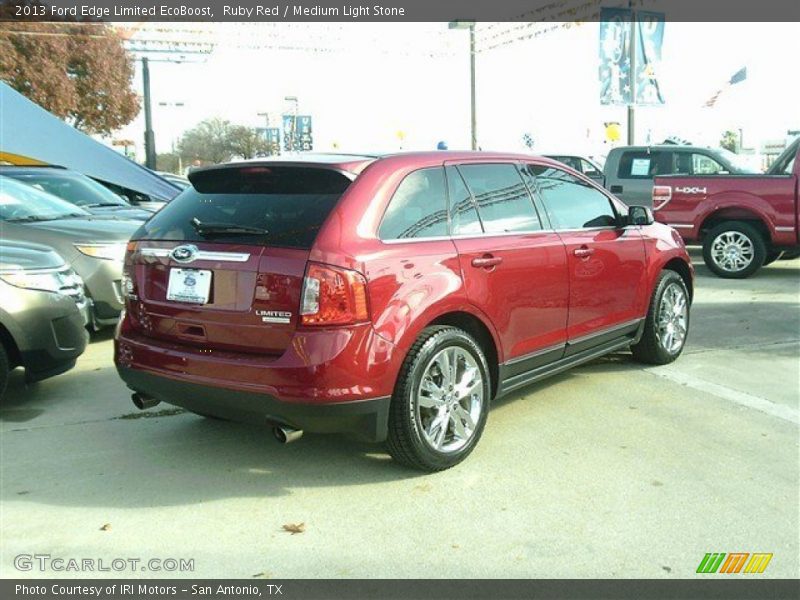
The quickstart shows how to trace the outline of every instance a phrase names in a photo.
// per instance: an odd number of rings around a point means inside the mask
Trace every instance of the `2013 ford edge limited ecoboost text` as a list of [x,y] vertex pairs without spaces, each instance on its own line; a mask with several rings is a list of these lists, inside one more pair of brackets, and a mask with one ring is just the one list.
[[667,225],[654,223],[649,208],[628,207],[582,175],[549,159],[502,154],[440,152],[401,154],[383,157],[320,155],[289,161],[264,161],[222,165],[192,172],[192,185],[141,227],[129,243],[122,277],[126,306],[115,337],[115,362],[139,409],[164,401],[206,416],[270,424],[281,441],[296,439],[304,431],[350,433],[375,442],[386,441],[391,454],[404,465],[435,471],[456,465],[474,449],[484,429],[491,400],[544,377],[629,346],[637,360],[653,364],[670,363],[681,353],[687,336],[694,270],[680,236]]

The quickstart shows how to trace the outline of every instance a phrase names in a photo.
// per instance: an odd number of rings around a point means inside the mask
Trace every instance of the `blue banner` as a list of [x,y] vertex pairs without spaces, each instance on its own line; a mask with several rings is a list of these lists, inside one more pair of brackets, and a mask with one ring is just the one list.
[[665,24],[664,13],[643,11],[637,11],[636,16],[637,38],[635,64],[636,79],[635,84],[635,104],[640,105],[655,105],[664,103],[658,79],[661,65],[661,56]]
[[629,9],[601,8],[600,17],[599,54],[600,103],[606,105],[629,105],[632,101],[632,97],[630,73],[630,40],[632,11]]
[[310,115],[282,115],[283,129],[284,149],[290,152],[309,151],[313,150],[313,141],[312,118]]

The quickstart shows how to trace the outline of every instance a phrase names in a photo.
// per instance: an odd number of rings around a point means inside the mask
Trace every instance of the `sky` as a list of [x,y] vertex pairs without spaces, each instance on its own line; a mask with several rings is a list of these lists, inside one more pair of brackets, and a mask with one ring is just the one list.
[[[176,64],[158,61],[150,64],[154,127],[158,152],[167,152],[183,132],[208,117],[220,117],[243,125],[264,126],[265,118],[257,113],[269,112],[274,125],[281,113],[295,110],[287,96],[298,97],[298,113],[312,115],[316,151],[381,152],[433,148],[443,140],[453,149],[470,147],[469,50],[467,31],[449,30],[446,23],[264,24],[204,24],[201,34],[183,32],[184,39],[213,40],[215,50],[201,62]],[[742,130],[745,147],[759,148],[765,141],[785,139],[787,129],[800,129],[800,84],[790,65],[800,39],[799,23],[666,23],[660,77],[665,105],[636,109],[636,143],[657,142],[672,134],[699,144],[716,145],[725,129]],[[523,135],[534,138],[534,152],[572,152],[600,156],[607,153],[604,122],[626,123],[626,108],[599,105],[598,67],[599,23],[537,26],[522,31],[542,31],[536,38],[517,40],[509,24],[478,24],[477,87],[478,142],[483,150],[524,151]],[[712,109],[702,106],[741,67],[747,67],[748,79],[726,90]],[[142,141],[144,126],[142,115],[113,138]],[[138,68],[133,86],[141,92],[141,74]],[[498,40],[509,42],[494,48]]]

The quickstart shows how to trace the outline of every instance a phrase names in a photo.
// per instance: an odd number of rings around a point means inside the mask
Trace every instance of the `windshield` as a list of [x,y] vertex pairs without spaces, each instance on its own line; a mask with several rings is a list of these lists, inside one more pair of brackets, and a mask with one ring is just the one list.
[[84,210],[47,193],[8,177],[0,176],[0,221],[29,221],[50,220],[73,216],[84,216],[90,214]]
[[87,177],[66,173],[51,173],[45,172],[29,173],[12,173],[8,175],[78,206],[86,207],[107,206],[129,206],[124,200],[105,187]]
[[761,173],[760,169],[755,168],[750,157],[742,155],[736,154],[724,148],[715,149],[719,154],[735,168],[737,173],[742,174],[754,174]]

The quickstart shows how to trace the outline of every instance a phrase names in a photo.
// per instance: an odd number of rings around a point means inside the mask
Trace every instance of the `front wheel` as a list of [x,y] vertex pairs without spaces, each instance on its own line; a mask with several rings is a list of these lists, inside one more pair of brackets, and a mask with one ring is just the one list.
[[481,436],[486,422],[491,392],[490,374],[484,353],[472,337],[458,328],[446,326],[434,326],[425,329],[412,347],[402,366],[391,402],[387,443],[389,451],[395,460],[410,467],[432,472],[449,468],[464,460],[473,450]]
[[644,332],[639,342],[631,347],[635,359],[650,364],[663,365],[673,362],[683,351],[689,328],[689,295],[685,283],[679,274],[674,271],[666,270],[659,275],[651,300],[644,327]]
[[704,238],[703,245],[703,255],[705,264],[716,275],[723,278],[745,278],[750,276],[763,266],[767,257],[766,245],[761,235],[756,228],[745,222],[730,221],[721,223],[710,230]]

